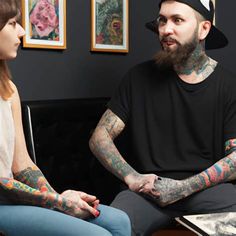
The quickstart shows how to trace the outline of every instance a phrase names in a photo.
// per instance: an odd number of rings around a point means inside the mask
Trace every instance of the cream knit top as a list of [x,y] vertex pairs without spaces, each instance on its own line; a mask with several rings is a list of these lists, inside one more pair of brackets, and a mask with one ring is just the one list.
[[0,96],[0,177],[4,177],[11,178],[13,177],[12,170],[11,171],[13,161],[15,137],[14,126],[13,115],[12,117],[11,103],[12,102],[3,100]]

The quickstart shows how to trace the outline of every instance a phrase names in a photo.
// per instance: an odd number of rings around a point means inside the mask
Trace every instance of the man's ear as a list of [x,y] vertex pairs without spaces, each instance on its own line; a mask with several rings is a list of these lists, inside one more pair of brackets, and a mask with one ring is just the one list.
[[211,28],[211,22],[209,21],[202,21],[201,23],[200,21],[199,28],[199,39],[200,41],[204,40],[207,36]]

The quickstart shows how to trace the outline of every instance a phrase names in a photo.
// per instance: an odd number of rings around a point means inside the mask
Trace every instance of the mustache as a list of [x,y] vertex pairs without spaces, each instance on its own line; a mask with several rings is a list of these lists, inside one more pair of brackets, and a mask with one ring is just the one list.
[[181,45],[177,40],[169,36],[163,36],[160,40],[161,43],[166,43],[167,42],[171,43],[175,43],[179,45]]

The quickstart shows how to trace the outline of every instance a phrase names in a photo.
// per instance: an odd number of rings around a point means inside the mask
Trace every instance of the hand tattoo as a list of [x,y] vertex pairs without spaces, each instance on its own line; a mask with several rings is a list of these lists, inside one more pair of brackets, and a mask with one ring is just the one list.
[[158,192],[160,195],[159,197],[155,198],[155,201],[161,206],[165,206],[173,203],[188,196],[191,191],[192,191],[189,185],[183,181],[171,179],[169,178],[158,177],[160,178],[157,178],[154,184],[154,192]]

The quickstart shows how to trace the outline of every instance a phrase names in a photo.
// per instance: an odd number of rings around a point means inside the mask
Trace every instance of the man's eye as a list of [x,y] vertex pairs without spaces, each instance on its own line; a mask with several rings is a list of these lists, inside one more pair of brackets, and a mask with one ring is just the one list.
[[175,23],[182,23],[184,21],[180,18],[176,18],[175,21]]

